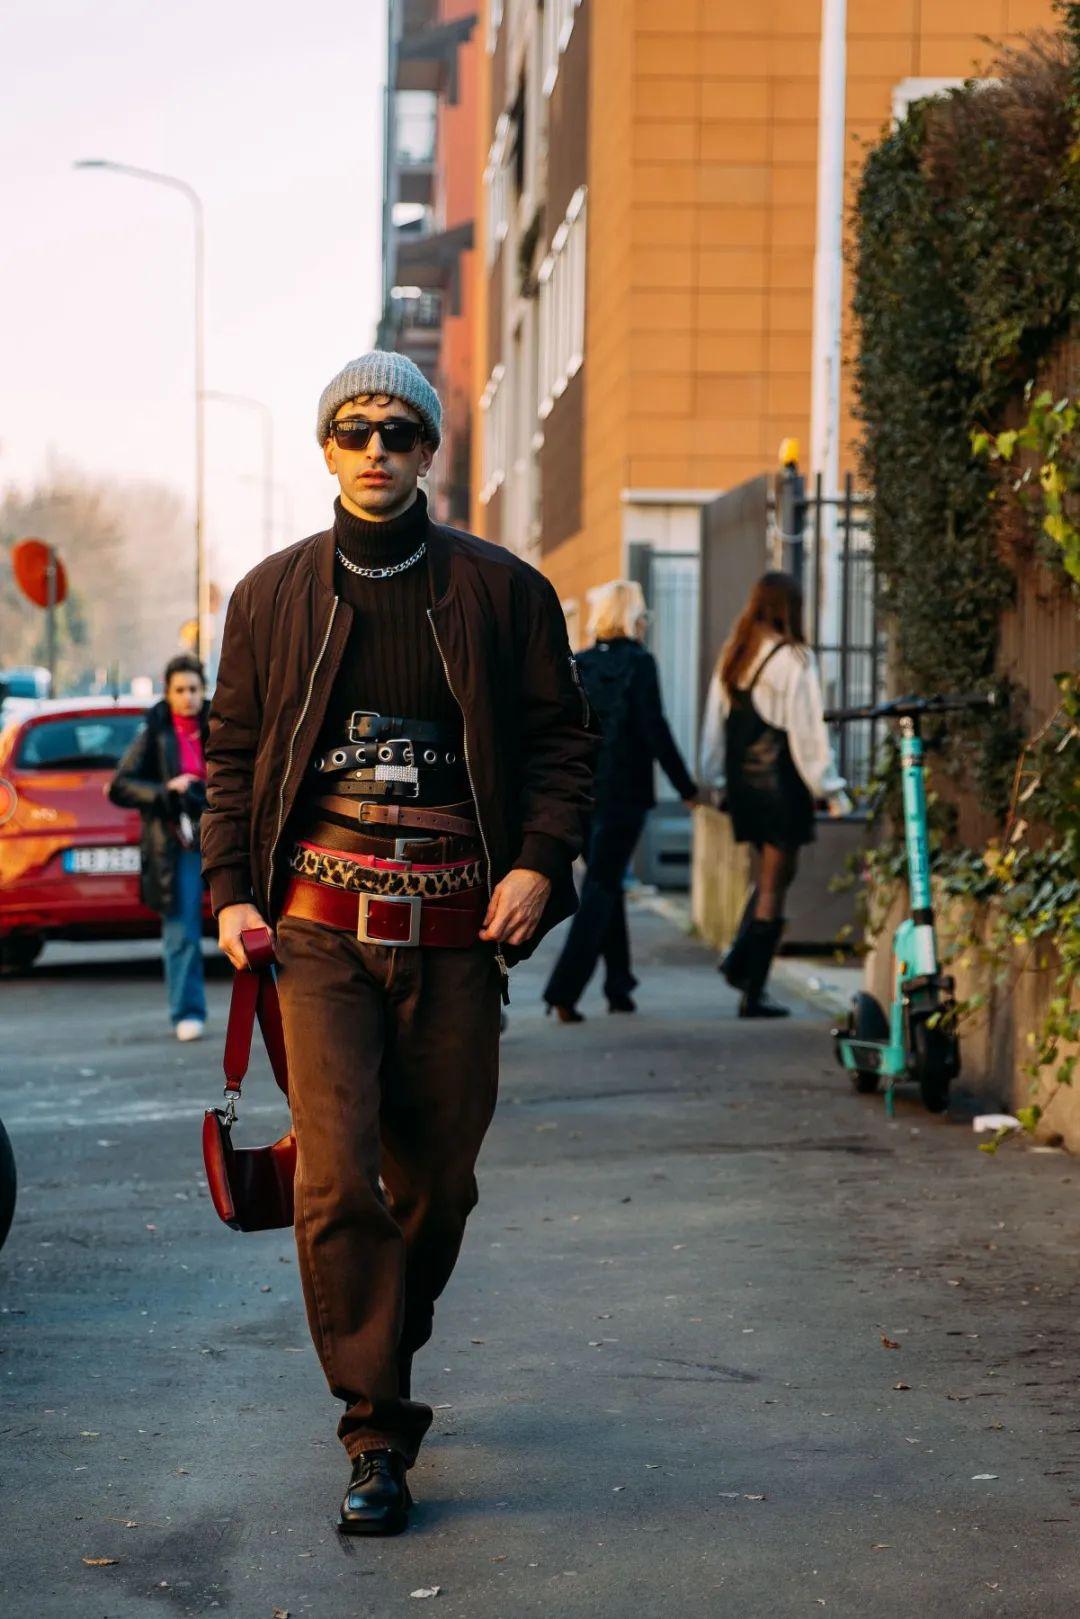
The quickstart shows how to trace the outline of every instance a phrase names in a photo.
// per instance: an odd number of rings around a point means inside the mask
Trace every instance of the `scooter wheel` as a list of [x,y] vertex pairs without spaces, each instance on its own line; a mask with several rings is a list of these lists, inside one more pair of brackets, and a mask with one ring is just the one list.
[[[846,1027],[841,1036],[857,1042],[862,1041],[884,1045],[889,1039],[889,1026],[888,1021],[880,1005],[872,995],[861,990],[852,999]],[[863,1068],[847,1069],[855,1091],[859,1094],[874,1094],[878,1089],[881,1077],[877,1069]]]
[[926,1025],[922,1020],[916,1022],[912,1030],[911,1070],[918,1083],[923,1104],[930,1113],[939,1114],[947,1111],[950,1083],[959,1070],[955,1033]]

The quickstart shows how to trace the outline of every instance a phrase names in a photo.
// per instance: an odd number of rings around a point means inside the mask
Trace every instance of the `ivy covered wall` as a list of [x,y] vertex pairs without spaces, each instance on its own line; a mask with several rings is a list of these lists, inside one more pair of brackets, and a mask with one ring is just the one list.
[[[1040,36],[1024,50],[1006,53],[994,69],[996,84],[971,85],[913,107],[905,120],[870,154],[856,201],[854,306],[858,324],[857,395],[863,428],[861,476],[874,494],[875,549],[898,684],[925,692],[983,689],[994,680],[1000,618],[1016,591],[1015,571],[1003,545],[996,469],[971,443],[974,427],[1005,427],[1008,412],[1072,326],[1080,293],[1080,180],[1075,113],[1080,17],[1067,16],[1061,37]],[[956,775],[975,782],[981,800],[999,819],[1005,816],[1023,721],[1022,692],[953,738],[946,761]]]
[[[1001,701],[988,716],[951,730],[932,760],[932,779],[947,790],[937,805],[934,858],[939,890],[969,912],[971,925],[951,940],[954,961],[964,972],[976,966],[994,991],[1016,992],[1021,975],[1039,975],[1041,1015],[1024,1034],[1031,1075],[1067,1086],[1080,1059],[1080,320],[1080,3],[1060,1],[1060,34],[1039,36],[999,59],[992,79],[919,104],[869,155],[857,199],[854,258],[858,401],[863,424],[862,475],[873,498],[874,543],[897,689],[964,692],[997,687]],[[903,867],[902,847],[887,834],[866,859],[867,895],[878,916],[894,902]],[[1046,658],[1003,670],[1002,624],[1012,647],[1032,643],[1042,623],[1058,637],[1063,662],[1048,675]],[[991,834],[969,848],[956,836],[956,799],[976,803]],[[982,990],[963,1009],[967,1018],[979,1017]],[[1028,639],[1013,633],[1023,618]]]

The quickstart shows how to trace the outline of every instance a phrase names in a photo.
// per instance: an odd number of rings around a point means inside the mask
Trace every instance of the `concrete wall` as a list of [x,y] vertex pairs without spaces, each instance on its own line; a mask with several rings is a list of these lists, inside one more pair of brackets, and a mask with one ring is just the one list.
[[[1062,1140],[1071,1152],[1080,1152],[1080,1088],[1062,1087],[1049,1069],[1035,1083],[1023,1068],[1032,1059],[1029,1037],[1041,1027],[1048,1003],[1055,993],[1056,959],[1048,949],[1036,953],[1048,963],[1041,968],[1031,962],[1035,954],[1028,946],[1018,947],[1005,980],[998,983],[983,963],[962,956],[946,966],[956,979],[958,996],[963,1000],[981,992],[987,1003],[962,1025],[962,1087],[985,1100],[988,1110],[1010,1110],[1036,1102],[1046,1110],[1036,1133],[1041,1140]],[[866,987],[886,1006],[892,994],[891,934],[905,907],[898,903],[866,959]],[[953,955],[957,939],[970,933],[973,913],[969,902],[943,903],[938,899],[939,934],[943,955]]]
[[[692,917],[696,931],[717,949],[726,948],[738,923],[749,887],[751,863],[749,848],[735,844],[728,815],[705,805],[695,810],[691,885]],[[802,851],[799,874],[788,898],[785,947],[827,949],[834,944],[844,924],[854,921],[854,896],[850,893],[834,894],[829,887],[833,877],[843,870],[848,855],[859,847],[863,834],[861,823],[820,821],[817,841]]]

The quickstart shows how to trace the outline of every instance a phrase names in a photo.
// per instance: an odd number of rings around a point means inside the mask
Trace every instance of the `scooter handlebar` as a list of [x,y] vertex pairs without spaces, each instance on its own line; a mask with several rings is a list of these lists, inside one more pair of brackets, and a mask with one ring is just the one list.
[[997,693],[986,692],[950,695],[939,694],[925,699],[912,695],[900,697],[881,704],[825,711],[824,719],[831,723],[843,723],[856,720],[891,719],[965,710],[985,710],[995,707],[998,701]]

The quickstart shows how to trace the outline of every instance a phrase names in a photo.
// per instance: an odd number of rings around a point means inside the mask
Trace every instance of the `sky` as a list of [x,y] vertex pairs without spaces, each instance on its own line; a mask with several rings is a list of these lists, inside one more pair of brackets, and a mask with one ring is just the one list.
[[[206,223],[206,388],[255,396],[274,412],[276,479],[275,543],[282,544],[326,526],[335,490],[313,436],[320,389],[345,362],[371,346],[378,317],[385,0],[357,0],[326,8],[280,0],[2,0],[0,33],[0,486],[27,486],[60,462],[92,475],[158,479],[191,499],[194,461],[192,215],[186,198],[154,184],[71,167],[77,158],[105,158],[177,175],[202,194]],[[256,412],[209,401],[207,408],[207,537],[226,590],[262,555],[261,426]]]

